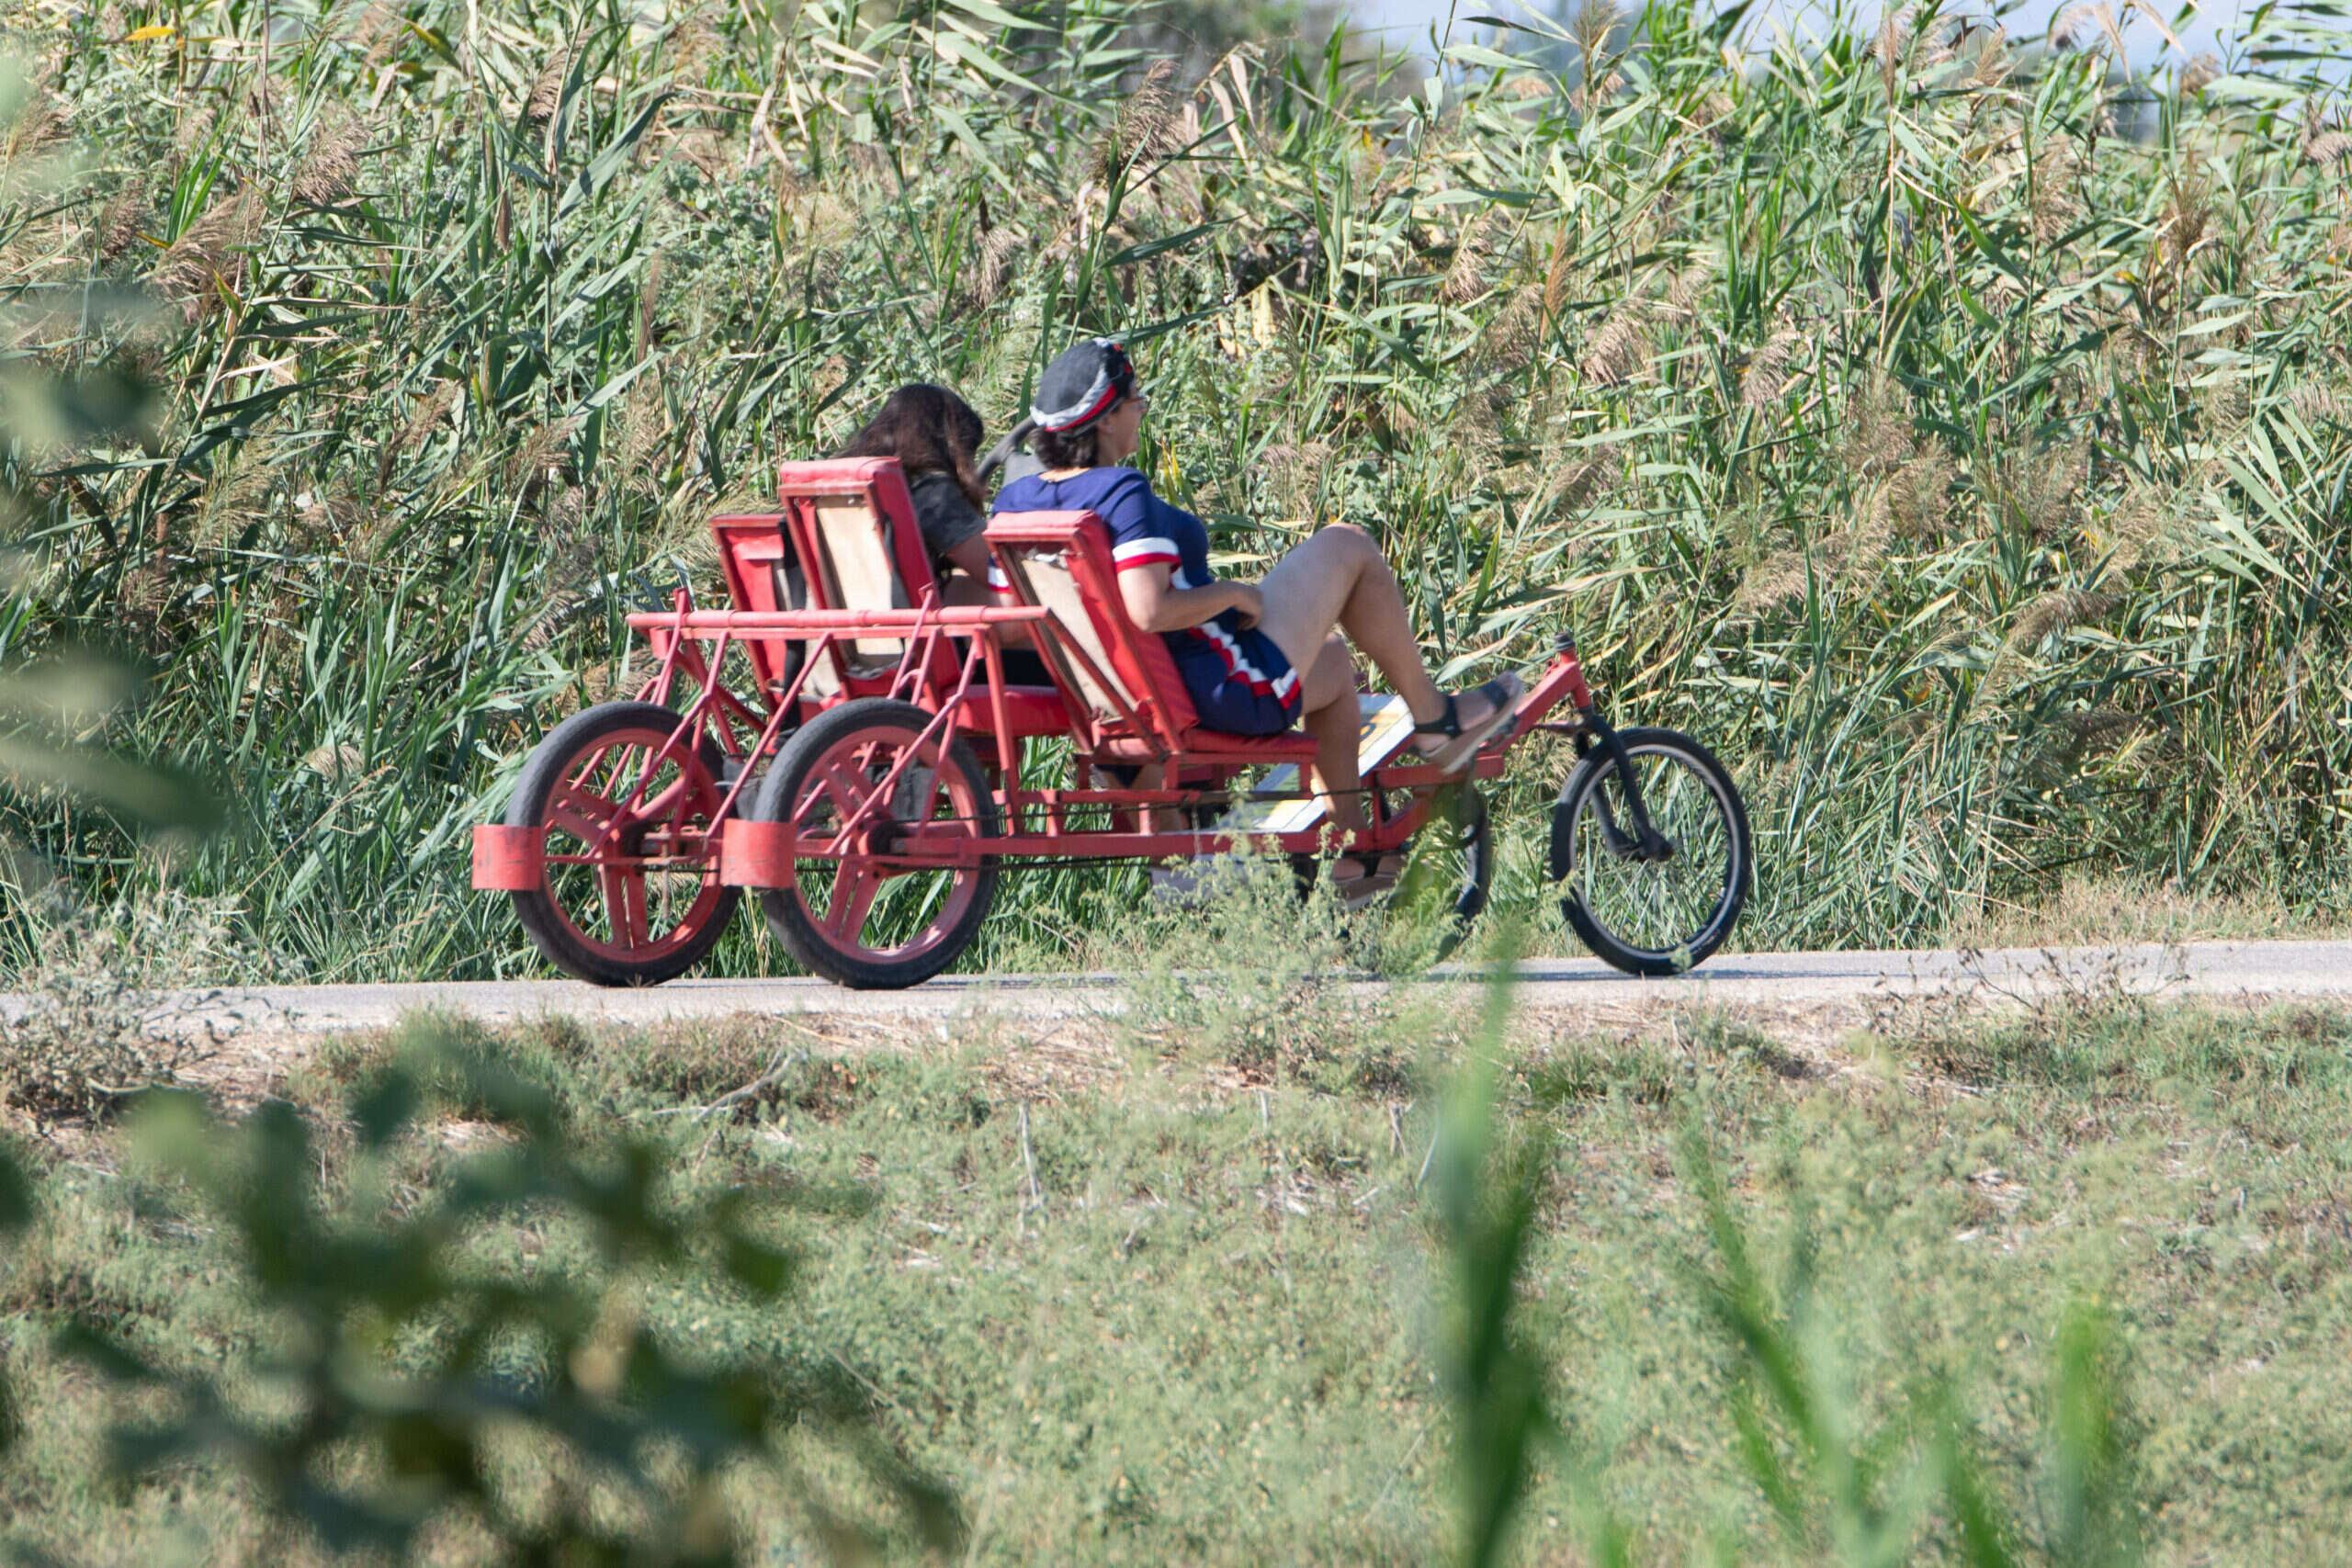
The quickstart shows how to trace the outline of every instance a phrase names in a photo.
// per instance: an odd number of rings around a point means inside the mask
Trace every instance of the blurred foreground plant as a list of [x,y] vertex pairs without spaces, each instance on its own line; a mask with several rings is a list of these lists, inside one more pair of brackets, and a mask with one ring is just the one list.
[[[795,1278],[796,1259],[770,1233],[780,1201],[737,1188],[690,1195],[675,1190],[668,1158],[650,1142],[593,1140],[565,1122],[548,1089],[436,1040],[352,1091],[347,1106],[357,1146],[345,1180],[330,1184],[311,1133],[293,1106],[271,1101],[241,1124],[221,1124],[193,1097],[161,1097],[138,1134],[143,1149],[181,1179],[239,1244],[257,1307],[277,1325],[248,1364],[215,1370],[168,1370],[86,1323],[65,1330],[61,1345],[165,1415],[118,1423],[109,1433],[112,1468],[127,1483],[202,1457],[232,1461],[270,1511],[305,1529],[332,1552],[408,1552],[424,1531],[470,1528],[504,1562],[728,1564],[746,1549],[721,1491],[730,1475],[746,1470],[784,1483],[836,1559],[869,1555],[872,1536],[829,1507],[786,1454],[787,1434],[823,1433],[854,1456],[932,1548],[951,1546],[962,1530],[954,1497],[882,1439],[850,1374],[788,1370],[759,1359],[702,1361],[657,1337],[634,1307],[632,1269],[659,1269],[664,1287],[736,1292],[781,1304]],[[457,1105],[497,1129],[486,1150],[451,1166],[422,1198],[394,1176],[401,1144],[435,1134],[419,1118]],[[583,1235],[598,1266],[575,1271],[491,1255],[488,1238],[522,1217]],[[512,1465],[521,1453],[548,1469],[550,1485],[520,1485]],[[271,1415],[254,1415],[255,1385],[269,1392]]]
[[1546,1438],[1571,1467],[1580,1529],[1595,1564],[1611,1568],[1631,1562],[1626,1533],[1609,1517],[1589,1475],[1583,1472],[1546,1409],[1544,1388],[1547,1372],[1532,1342],[1512,1324],[1521,1272],[1532,1237],[1549,1146],[1540,1137],[1510,1144],[1498,1137],[1492,1062],[1501,1051],[1517,944],[1507,931],[1501,959],[1492,972],[1477,1047],[1450,1092],[1434,1154],[1436,1191],[1454,1303],[1445,1367],[1456,1419],[1461,1536],[1453,1560],[1468,1568],[1479,1568],[1505,1559],[1510,1525],[1525,1495],[1537,1444]]
[[2113,1568],[2139,1558],[2128,1450],[2110,1326],[2095,1306],[2071,1305],[2059,1326],[2047,1400],[2041,1531],[2028,1530],[1989,1489],[1960,1390],[1942,1378],[1928,1378],[1900,1413],[1869,1430],[1853,1397],[1830,1371],[1835,1327],[1815,1306],[1811,1232],[1802,1213],[1780,1291],[1768,1286],[1703,1134],[1693,1122],[1682,1133],[1679,1167],[1703,1203],[1714,1259],[1695,1268],[1712,1314],[1737,1348],[1733,1413],[1741,1459],[1800,1553],[1859,1568],[1914,1562],[1928,1532],[1946,1533],[1959,1560],[1985,1568],[2031,1562]]
[[[2033,1562],[2116,1568],[2139,1561],[2138,1506],[2114,1325],[2095,1303],[2072,1304],[2058,1324],[2046,1397],[2036,1529],[1992,1490],[1960,1389],[1939,1377],[1918,1382],[1899,1414],[1871,1428],[1854,1395],[1831,1371],[1836,1325],[1815,1301],[1811,1235],[1803,1213],[1779,1290],[1768,1283],[1703,1132],[1692,1122],[1681,1134],[1679,1170],[1702,1206],[1711,1253],[1690,1269],[1734,1353],[1731,1428],[1737,1453],[1802,1559],[1869,1568],[1915,1562],[1930,1542],[1977,1568]],[[1566,1471],[1577,1533],[1590,1562],[1604,1566],[1633,1562],[1633,1535],[1610,1509],[1597,1474],[1547,1401],[1548,1370],[1533,1340],[1512,1321],[1540,1212],[1550,1148],[1540,1134],[1506,1137],[1490,1064],[1500,1058],[1511,965],[1502,963],[1490,984],[1480,1043],[1452,1089],[1432,1156],[1452,1309],[1443,1357],[1455,1424],[1460,1535],[1451,1560],[1471,1568],[1507,1560],[1510,1527],[1539,1458]]]

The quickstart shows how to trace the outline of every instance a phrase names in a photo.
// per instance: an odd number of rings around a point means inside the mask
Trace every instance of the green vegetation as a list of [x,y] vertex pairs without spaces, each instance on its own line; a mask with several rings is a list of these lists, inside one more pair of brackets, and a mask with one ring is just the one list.
[[[888,1559],[920,1554],[922,1520],[960,1521],[970,1562],[2267,1562],[2345,1558],[2346,1148],[2352,1148],[2352,1020],[2322,1013],[2216,1014],[2082,1002],[1995,1024],[1920,1015],[1820,1059],[1701,1015],[1651,1038],[1600,1040],[1523,1016],[1498,1052],[1469,1005],[1373,1014],[1310,998],[1268,1059],[1166,1044],[1156,1011],[1123,1032],[1023,1039],[977,1020],[918,1051],[837,1055],[792,1025],[647,1037],[550,1023],[495,1037],[417,1019],[395,1040],[334,1043],[257,1110],[200,1136],[177,1101],[178,1142],[113,1127],[18,1151],[27,1191],[0,1178],[0,1223],[31,1222],[0,1254],[0,1378],[14,1393],[0,1461],[0,1544],[74,1561],[317,1559],[322,1521],[417,1522],[420,1561],[481,1562],[499,1540],[570,1521],[659,1559],[665,1516],[768,1562],[848,1551],[859,1519]],[[601,1461],[634,1441],[647,1491],[625,1493]]]
[[[1702,735],[1742,776],[1765,873],[1741,937],[1752,945],[1894,943],[2040,901],[2068,874],[2316,911],[2351,869],[2352,373],[2352,145],[2307,67],[2341,25],[2317,3],[2260,7],[2244,71],[2162,78],[2145,140],[2111,133],[2120,92],[2100,51],[2029,54],[1911,9],[1883,32],[1726,65],[1729,24],[1653,7],[1623,30],[1590,25],[1565,78],[1471,46],[1409,96],[1341,42],[1305,59],[1244,47],[1196,82],[1155,66],[1141,0],[599,6],[140,0],[27,17],[28,72],[6,142],[0,258],[21,357],[96,378],[137,409],[128,436],[51,420],[5,459],[21,502],[0,620],[0,664],[96,642],[146,663],[153,699],[108,733],[136,754],[187,762],[234,806],[236,829],[189,852],[141,847],[107,812],[40,794],[6,806],[7,833],[101,905],[158,886],[234,900],[248,941],[322,976],[481,975],[532,964],[509,910],[466,889],[466,829],[490,817],[526,749],[571,708],[628,686],[620,615],[683,581],[713,587],[706,515],[758,498],[775,460],[824,451],[899,379],[953,382],[1001,425],[1041,358],[1080,330],[1126,331],[1158,389],[1148,464],[1246,567],[1322,518],[1362,520],[1387,543],[1449,674],[1534,660],[1571,623],[1620,714]],[[1026,876],[970,963],[1069,951],[1101,874]],[[1537,808],[1561,764],[1532,746],[1510,788],[1502,909],[1536,907]],[[748,920],[716,962],[769,971],[780,961]],[[13,893],[0,948],[20,962],[39,938]]]

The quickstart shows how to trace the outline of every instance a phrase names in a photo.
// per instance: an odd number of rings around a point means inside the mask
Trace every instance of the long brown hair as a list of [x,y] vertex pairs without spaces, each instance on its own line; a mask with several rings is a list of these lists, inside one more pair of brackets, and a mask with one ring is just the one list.
[[897,457],[909,478],[930,471],[948,473],[975,507],[984,507],[988,500],[976,468],[976,455],[984,431],[979,415],[955,392],[933,384],[906,384],[891,393],[866,426],[836,455],[844,457]]

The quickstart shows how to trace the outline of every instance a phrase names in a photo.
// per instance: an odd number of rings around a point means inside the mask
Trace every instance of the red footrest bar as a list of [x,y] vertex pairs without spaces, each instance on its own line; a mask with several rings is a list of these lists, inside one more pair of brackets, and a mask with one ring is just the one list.
[[471,886],[479,891],[538,892],[544,887],[545,827],[516,827],[502,825],[478,825],[473,829]]
[[723,886],[770,888],[786,886],[792,881],[795,867],[793,825],[740,818],[726,823],[720,838],[719,881]]

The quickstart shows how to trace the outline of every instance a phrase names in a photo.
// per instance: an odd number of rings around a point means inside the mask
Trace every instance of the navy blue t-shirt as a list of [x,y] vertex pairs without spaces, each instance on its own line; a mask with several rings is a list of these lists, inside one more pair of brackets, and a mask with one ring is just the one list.
[[[1089,511],[1100,518],[1110,531],[1115,567],[1122,571],[1162,564],[1170,566],[1173,589],[1203,587],[1217,580],[1208,565],[1208,532],[1200,518],[1155,496],[1145,475],[1131,467],[1104,467],[1086,469],[1058,480],[1039,475],[1012,479],[999,491],[994,508],[996,512]],[[1290,717],[1295,715],[1299,694],[1298,678],[1272,639],[1242,625],[1238,612],[1228,609],[1203,625],[1163,635],[1195,703],[1213,700],[1217,688],[1238,684],[1260,698],[1271,698]],[[1218,726],[1204,710],[1204,721]]]

